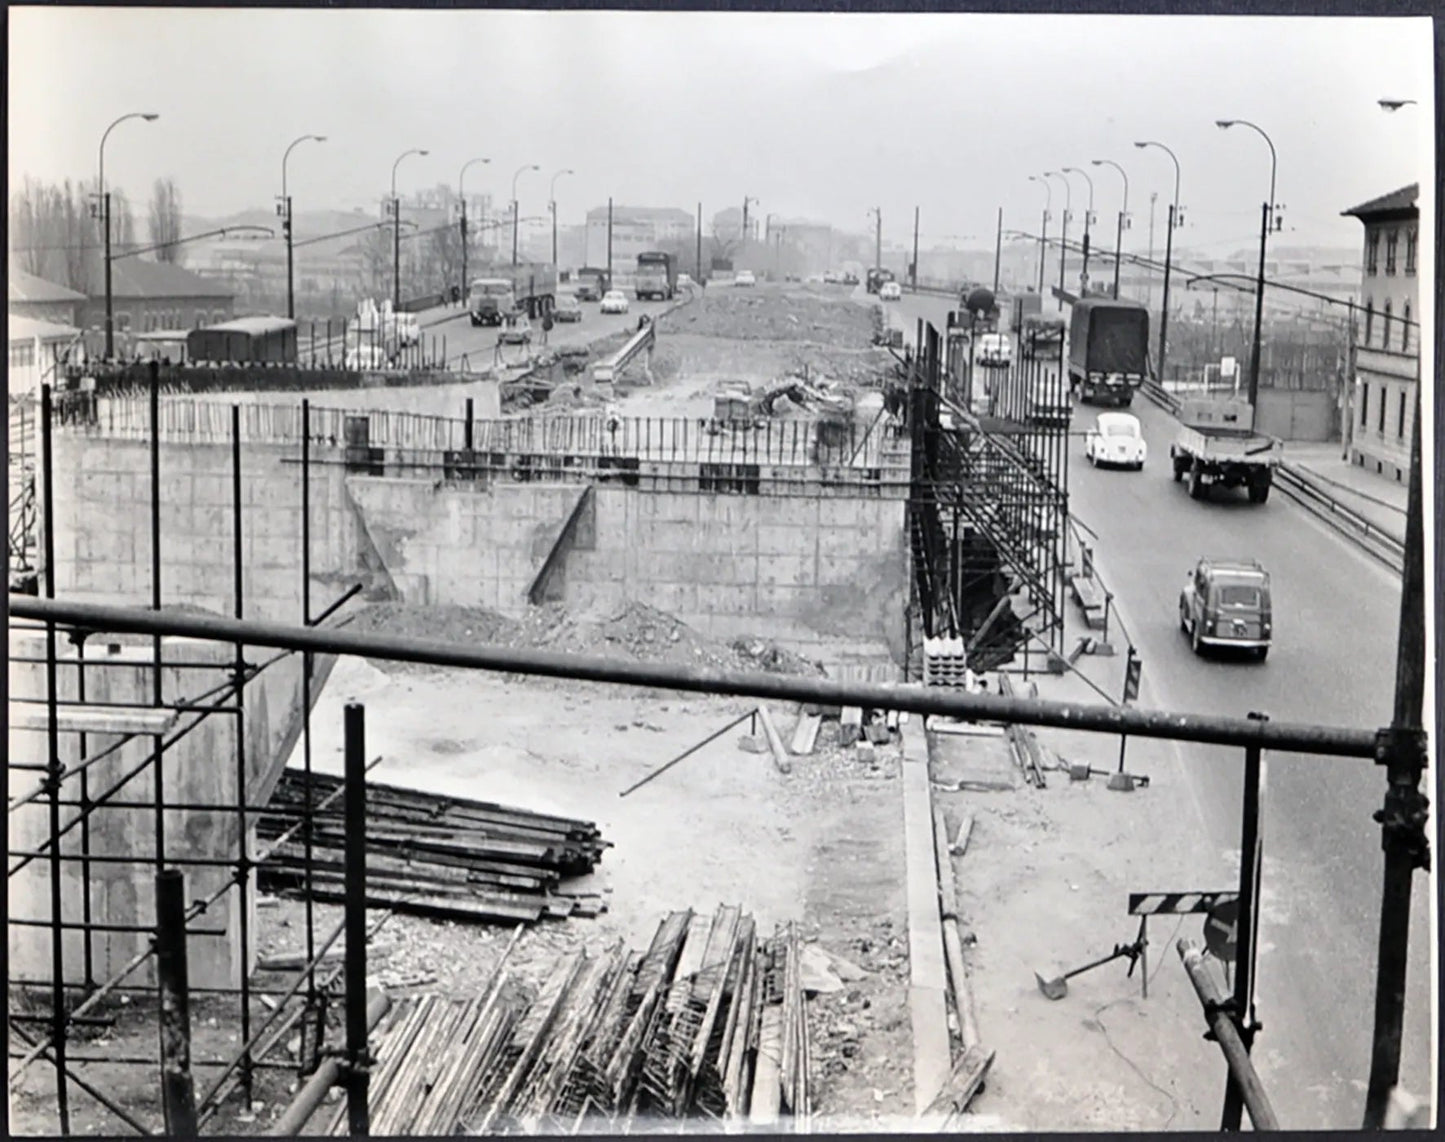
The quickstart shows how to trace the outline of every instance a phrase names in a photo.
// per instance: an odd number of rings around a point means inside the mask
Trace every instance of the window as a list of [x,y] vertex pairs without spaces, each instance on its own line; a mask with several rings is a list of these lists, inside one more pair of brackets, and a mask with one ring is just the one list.
[[1405,274],[1412,275],[1416,274],[1418,239],[1418,230],[1412,226],[1406,233]]
[[1406,390],[1402,387],[1400,394],[1398,410],[1397,431],[1397,438],[1403,441],[1405,434],[1407,395]]
[[1367,427],[1368,419],[1369,395],[1370,389],[1368,383],[1361,384],[1360,411],[1360,427],[1363,428]]
[[1378,406],[1377,430],[1382,436],[1385,430],[1386,412],[1386,408],[1388,401],[1388,388],[1382,384]]
[[34,341],[28,341],[11,343],[9,350],[9,365],[13,368],[27,367],[35,365]]
[[1402,322],[1401,347],[1403,352],[1408,352],[1410,344],[1410,329],[1412,312],[1410,303],[1407,299],[1404,303]]
[[1367,299],[1365,306],[1365,319],[1363,343],[1367,346],[1372,345],[1374,320],[1373,299]]
[[1392,311],[1392,303],[1388,298],[1384,304],[1382,326],[1382,347],[1387,350],[1390,348]]
[[1366,268],[1367,275],[1373,276],[1378,273],[1379,245],[1379,231],[1370,231],[1367,237]]
[[1387,236],[1386,241],[1386,264],[1385,271],[1388,276],[1396,273],[1399,236],[1398,230],[1391,230]]

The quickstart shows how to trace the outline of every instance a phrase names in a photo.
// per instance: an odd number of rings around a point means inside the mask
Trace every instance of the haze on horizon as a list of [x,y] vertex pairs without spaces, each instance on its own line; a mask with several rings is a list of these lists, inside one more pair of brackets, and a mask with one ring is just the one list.
[[[1221,254],[1251,245],[1269,178],[1269,149],[1253,131],[1216,129],[1216,118],[1246,118],[1268,131],[1278,151],[1278,202],[1285,206],[1284,246],[1357,244],[1359,225],[1339,211],[1417,180],[1428,220],[1433,185],[1431,24],[1426,18],[1227,17],[498,11],[72,8],[10,8],[9,109],[11,193],[27,175],[49,181],[94,179],[101,132],[126,111],[157,111],[158,122],[126,124],[106,144],[107,180],[142,208],[157,177],[175,178],[188,216],[214,218],[273,205],[285,146],[302,133],[326,134],[328,142],[293,152],[288,177],[297,210],[378,208],[397,156],[414,146],[430,149],[400,167],[399,192],[455,182],[463,162],[489,156],[467,173],[467,191],[509,200],[513,171],[536,162],[517,182],[522,215],[543,212],[552,173],[574,169],[557,183],[558,221],[567,226],[604,202],[703,209],[705,218],[751,195],[758,211],[871,233],[870,207],[881,207],[886,242],[911,240],[914,206],[921,210],[921,241],[991,245],[999,206],[1007,226],[1036,231],[1045,195],[1027,176],[1074,165],[1093,175],[1097,226],[1111,237],[1122,185],[1116,171],[1089,162],[1106,157],[1130,173],[1131,244],[1143,244],[1154,192],[1161,235],[1174,169],[1162,151],[1134,149],[1133,139],[1162,140],[1180,157],[1186,226],[1176,243]],[[1420,102],[1391,116],[1376,104],[1383,96]],[[1072,199],[1076,233],[1087,194],[1076,177]],[[1055,221],[1062,207],[1062,185],[1051,179]]]

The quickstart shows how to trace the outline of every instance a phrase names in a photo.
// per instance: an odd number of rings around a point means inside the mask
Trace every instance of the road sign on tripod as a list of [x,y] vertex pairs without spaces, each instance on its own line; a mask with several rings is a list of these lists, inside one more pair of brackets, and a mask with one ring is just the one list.
[[1208,910],[1204,926],[1204,940],[1208,951],[1216,958],[1225,963],[1233,963],[1237,954],[1239,907],[1239,895],[1231,893]]

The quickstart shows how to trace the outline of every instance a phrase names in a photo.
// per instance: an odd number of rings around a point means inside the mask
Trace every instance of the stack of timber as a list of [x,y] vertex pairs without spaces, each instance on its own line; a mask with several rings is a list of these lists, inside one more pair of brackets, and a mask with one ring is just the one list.
[[[434,996],[397,999],[371,1040],[375,1064],[369,1092],[372,1134],[457,1134],[614,1133],[659,1120],[714,1120],[775,1126],[791,1115],[795,1129],[805,1128],[809,1114],[808,1051],[798,934],[791,924],[760,940],[754,921],[735,906],[721,906],[710,920],[689,911],[671,913],[660,923],[647,952],[627,951],[620,942],[597,955],[578,950],[562,959],[530,1003],[517,997],[500,971],[484,999],[465,1000]],[[343,1105],[328,1124],[333,1135],[347,1129]]]
[[[435,918],[486,923],[522,922],[598,915],[606,907],[599,894],[566,892],[561,886],[564,879],[589,874],[607,846],[595,824],[484,802],[426,793],[367,782],[367,905]],[[312,809],[310,894],[315,901],[344,901],[344,823],[339,795],[322,810]],[[260,866],[259,885],[263,891],[304,893],[307,889],[304,831],[298,829]],[[303,772],[287,769],[257,826],[261,841],[274,841],[307,810],[307,780]],[[315,806],[341,787],[339,776],[311,774],[309,804]]]

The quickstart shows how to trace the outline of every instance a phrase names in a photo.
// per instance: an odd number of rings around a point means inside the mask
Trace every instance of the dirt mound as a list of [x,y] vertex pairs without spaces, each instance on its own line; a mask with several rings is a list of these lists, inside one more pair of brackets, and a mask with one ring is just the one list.
[[720,287],[666,318],[659,328],[661,332],[678,332],[733,339],[811,342],[837,349],[865,350],[870,347],[872,330],[870,311],[845,299],[830,299],[789,292],[736,290]]
[[778,674],[826,676],[826,669],[820,664],[779,646],[771,641],[759,638],[738,638],[729,646],[745,668]]

